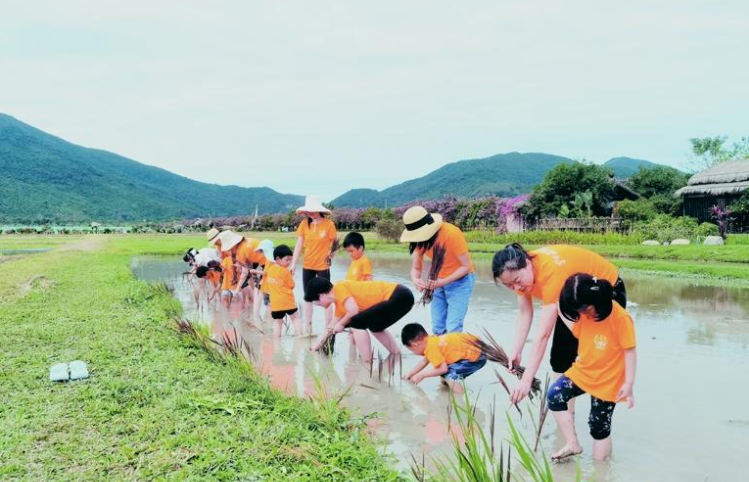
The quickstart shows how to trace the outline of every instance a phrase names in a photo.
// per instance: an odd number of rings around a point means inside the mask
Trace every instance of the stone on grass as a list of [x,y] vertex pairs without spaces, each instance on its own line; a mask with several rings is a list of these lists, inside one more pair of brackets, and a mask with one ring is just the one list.
[[687,245],[691,244],[689,240],[687,239],[680,238],[671,241],[671,245]]
[[660,245],[660,243],[658,241],[654,240],[646,240],[641,243],[642,245],[653,246]]
[[707,236],[703,242],[703,245],[724,245],[724,241],[722,237],[718,236]]

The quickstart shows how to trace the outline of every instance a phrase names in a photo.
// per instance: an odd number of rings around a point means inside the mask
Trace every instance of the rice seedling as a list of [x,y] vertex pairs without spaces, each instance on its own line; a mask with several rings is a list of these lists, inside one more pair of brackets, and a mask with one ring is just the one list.
[[539,421],[537,429],[536,438],[533,451],[537,451],[539,445],[543,427],[549,411],[547,404],[547,396],[549,388],[550,382],[550,376],[547,374],[545,382],[544,389],[539,406]]
[[[498,363],[509,369],[509,357],[501,346],[485,328],[484,335],[487,341],[481,339],[477,339],[474,344],[489,361]],[[531,385],[530,398],[541,393],[541,383],[539,379],[534,378]],[[521,366],[517,366],[512,369],[518,379],[521,379],[526,369]]]
[[327,258],[327,262],[329,266],[332,265],[332,259],[337,251],[341,248],[341,243],[340,238],[335,238],[332,243],[329,254]]
[[336,335],[335,331],[329,330],[325,334],[319,349],[317,350],[326,356],[329,356],[334,353],[335,341]]
[[[427,278],[427,282],[436,282],[439,276],[439,273],[442,268],[445,259],[446,249],[442,244],[436,244],[433,248],[432,258],[429,271]],[[434,290],[433,288],[426,288],[417,304],[425,306],[431,302],[433,298]]]
[[413,454],[410,454],[411,460],[409,464],[411,472],[417,482],[426,482],[427,478],[427,474],[425,460],[425,455],[426,454],[422,453],[422,458],[420,463]]
[[[503,387],[508,395],[508,397],[511,393],[511,392],[508,385],[507,384],[496,369],[494,371],[496,376],[498,380],[499,381],[494,383],[500,383]],[[519,407],[518,404],[513,404],[517,410],[521,417],[522,419],[522,412]]]

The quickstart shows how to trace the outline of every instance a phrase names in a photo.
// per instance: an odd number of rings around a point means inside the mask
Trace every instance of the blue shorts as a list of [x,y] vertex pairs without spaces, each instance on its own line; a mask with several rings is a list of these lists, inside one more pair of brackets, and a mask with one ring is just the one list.
[[486,359],[483,355],[475,361],[471,361],[464,359],[448,365],[448,372],[441,376],[445,379],[455,381],[460,381],[471,375],[483,367],[486,363]]

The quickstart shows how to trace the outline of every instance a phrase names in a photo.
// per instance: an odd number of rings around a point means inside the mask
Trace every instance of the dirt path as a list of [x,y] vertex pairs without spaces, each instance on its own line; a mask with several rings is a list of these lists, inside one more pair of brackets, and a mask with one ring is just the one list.
[[60,247],[60,251],[94,251],[99,250],[103,242],[103,238],[102,235],[88,235],[83,238],[77,241],[66,244]]

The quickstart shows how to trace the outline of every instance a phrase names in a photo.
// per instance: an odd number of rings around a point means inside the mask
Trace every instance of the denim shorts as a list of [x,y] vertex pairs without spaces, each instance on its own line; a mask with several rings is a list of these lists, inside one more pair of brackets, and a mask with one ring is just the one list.
[[460,381],[471,375],[483,367],[486,363],[486,359],[483,355],[475,361],[470,361],[466,359],[460,360],[457,362],[448,365],[448,372],[441,376],[445,379],[455,381]]

